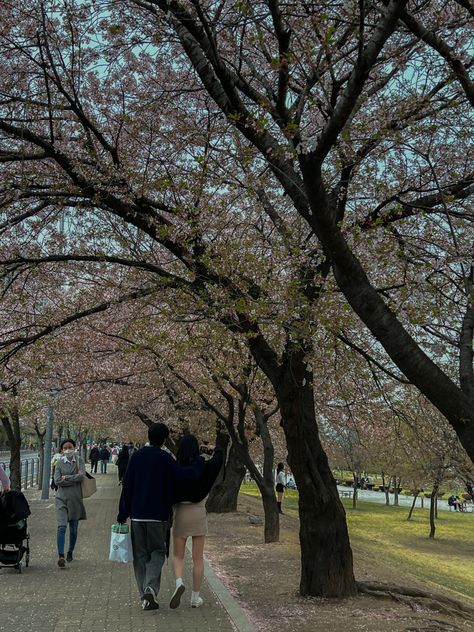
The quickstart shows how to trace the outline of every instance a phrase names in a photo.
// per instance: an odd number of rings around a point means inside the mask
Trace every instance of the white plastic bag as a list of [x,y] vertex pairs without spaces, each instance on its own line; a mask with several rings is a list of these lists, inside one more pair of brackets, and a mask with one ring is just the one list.
[[112,524],[109,558],[110,561],[125,563],[133,561],[133,554],[131,538],[128,525]]

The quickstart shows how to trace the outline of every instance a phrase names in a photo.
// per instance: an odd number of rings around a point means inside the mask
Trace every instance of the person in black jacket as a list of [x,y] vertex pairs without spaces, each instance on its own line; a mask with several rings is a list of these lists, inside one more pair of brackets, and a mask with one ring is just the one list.
[[107,464],[110,458],[110,453],[105,444],[102,444],[99,450],[100,469],[100,473],[102,474],[106,474],[107,472]]
[[204,570],[204,562],[203,555],[205,540],[207,533],[206,499],[218,475],[223,463],[223,454],[221,450],[215,451],[211,459],[205,461],[200,455],[199,444],[197,439],[194,435],[188,434],[181,439],[177,454],[177,460],[180,465],[185,466],[201,462],[203,463],[203,471],[197,480],[187,484],[177,483],[175,487],[175,501],[173,525],[173,563],[176,585],[169,607],[173,609],[178,607],[185,588],[183,578],[184,557],[187,538],[192,536],[193,582],[193,588],[191,598],[191,607],[200,607],[203,603],[200,593]]
[[99,448],[95,444],[91,449],[90,451],[89,458],[91,469],[91,473],[97,473],[97,467],[99,459]]
[[127,445],[124,445],[121,450],[118,456],[116,464],[117,465],[118,473],[119,484],[121,484],[125,474],[129,461],[129,449]]

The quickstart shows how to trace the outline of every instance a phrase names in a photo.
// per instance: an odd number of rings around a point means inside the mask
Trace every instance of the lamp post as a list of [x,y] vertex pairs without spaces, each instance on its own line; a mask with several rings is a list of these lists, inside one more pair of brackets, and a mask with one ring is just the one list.
[[51,389],[50,394],[51,398],[48,406],[46,430],[44,444],[44,461],[42,481],[41,498],[44,499],[49,499],[51,468],[51,452],[53,431],[54,419],[54,413],[53,396],[57,393],[57,389]]

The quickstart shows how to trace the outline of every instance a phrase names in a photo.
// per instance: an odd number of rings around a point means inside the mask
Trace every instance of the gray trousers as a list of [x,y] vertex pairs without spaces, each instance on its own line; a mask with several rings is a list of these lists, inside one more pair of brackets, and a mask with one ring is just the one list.
[[133,562],[135,576],[140,596],[143,596],[146,587],[150,586],[158,596],[160,588],[161,574],[166,555],[166,535],[168,527],[168,522],[132,521],[131,522],[131,536],[134,559]]

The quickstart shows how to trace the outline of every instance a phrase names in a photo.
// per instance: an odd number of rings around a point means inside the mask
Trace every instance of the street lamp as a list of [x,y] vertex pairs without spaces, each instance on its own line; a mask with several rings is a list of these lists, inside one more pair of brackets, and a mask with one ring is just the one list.
[[44,444],[44,460],[42,481],[41,500],[49,499],[51,468],[51,452],[53,431],[54,419],[54,410],[53,397],[59,392],[58,389],[50,389],[50,401],[48,405],[47,420]]

